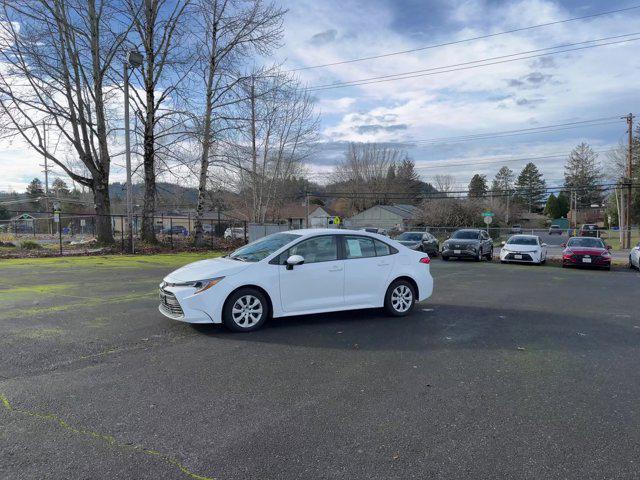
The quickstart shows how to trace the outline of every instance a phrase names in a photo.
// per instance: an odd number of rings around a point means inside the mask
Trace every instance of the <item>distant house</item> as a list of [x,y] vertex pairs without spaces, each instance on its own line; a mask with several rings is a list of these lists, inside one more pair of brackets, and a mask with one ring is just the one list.
[[37,213],[33,212],[31,213],[23,213],[14,217],[9,220],[9,225],[12,232],[19,233],[47,233],[50,227],[49,225],[53,216],[51,213]]
[[345,219],[344,225],[350,228],[375,227],[387,230],[396,229],[402,230],[408,228],[411,224],[415,223],[416,217],[419,212],[418,208],[412,205],[406,204],[397,204],[393,205],[376,205],[349,218]]
[[339,216],[337,212],[325,206],[311,205],[309,211],[309,228],[327,228],[334,227],[335,218]]

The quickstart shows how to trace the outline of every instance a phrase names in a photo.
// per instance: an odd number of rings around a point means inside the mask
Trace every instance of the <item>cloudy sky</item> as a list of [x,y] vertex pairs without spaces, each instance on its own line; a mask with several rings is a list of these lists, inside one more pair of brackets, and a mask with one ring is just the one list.
[[[376,59],[318,68],[306,67],[407,50],[634,6],[630,2],[522,0],[515,1],[451,0],[281,0],[289,12],[286,18],[284,46],[271,60],[281,63],[285,69],[297,69],[301,80],[311,87],[429,69],[429,74],[408,79],[313,91],[322,119],[322,143],[309,166],[313,179],[322,183],[349,141],[386,142],[404,144],[427,182],[436,174],[453,174],[460,186],[466,186],[473,173],[484,173],[490,179],[503,164],[517,171],[527,162],[522,158],[551,157],[535,160],[550,184],[561,182],[564,157],[578,143],[586,141],[606,159],[606,151],[625,139],[626,124],[621,120],[604,120],[545,133],[492,136],[463,142],[459,137],[613,118],[640,110],[638,83],[640,76],[640,41],[581,50],[444,73],[435,68],[640,32],[640,9],[447,46]],[[32,177],[42,176],[39,157],[18,143],[0,147],[0,190],[22,190]],[[111,179],[122,180],[124,173],[114,165]]]
[[[603,121],[545,133],[503,136],[472,141],[435,143],[429,140],[531,128],[614,117],[639,109],[640,42],[630,42],[446,73],[433,74],[410,79],[314,91],[322,117],[322,135],[327,144],[319,151],[311,166],[318,181],[343,152],[344,141],[404,142],[426,181],[435,174],[452,173],[461,185],[466,185],[473,173],[482,173],[491,178],[503,164],[517,171],[527,162],[510,159],[566,155],[578,142],[587,141],[598,151],[605,151],[625,138],[625,121]],[[295,69],[416,48],[634,6],[630,2],[523,0],[519,1],[447,0],[296,0],[288,2],[289,13],[286,23],[286,47],[278,53],[286,68]],[[316,86],[429,69],[626,34],[640,31],[640,8],[622,13],[600,17],[373,60],[297,71],[304,83]],[[551,184],[562,179],[563,158],[535,160]],[[473,164],[490,162],[482,167]]]

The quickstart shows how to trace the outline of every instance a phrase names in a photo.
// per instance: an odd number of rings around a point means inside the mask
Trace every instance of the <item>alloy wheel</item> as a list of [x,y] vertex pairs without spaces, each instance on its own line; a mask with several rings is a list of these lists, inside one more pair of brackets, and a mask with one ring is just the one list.
[[393,307],[397,312],[402,313],[407,312],[411,307],[413,300],[413,294],[411,290],[408,286],[404,285],[398,285],[393,291],[391,295],[391,303]]
[[263,307],[260,299],[252,295],[245,295],[238,298],[232,308],[231,315],[235,324],[242,328],[248,328],[253,326],[261,320],[263,313]]

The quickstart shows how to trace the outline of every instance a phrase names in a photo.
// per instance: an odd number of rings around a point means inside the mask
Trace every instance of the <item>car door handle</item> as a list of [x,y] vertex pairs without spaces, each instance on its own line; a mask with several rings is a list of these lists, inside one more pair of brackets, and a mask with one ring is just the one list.
[[343,270],[343,268],[338,266],[335,266],[331,268],[328,270],[331,272],[338,272]]

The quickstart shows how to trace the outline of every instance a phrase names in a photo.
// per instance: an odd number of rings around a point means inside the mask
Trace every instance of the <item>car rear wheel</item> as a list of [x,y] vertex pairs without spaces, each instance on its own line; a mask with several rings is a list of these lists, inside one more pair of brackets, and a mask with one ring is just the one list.
[[493,249],[491,249],[487,255],[487,257],[486,257],[488,261],[492,261],[493,259]]
[[222,316],[223,324],[229,329],[236,332],[249,332],[260,328],[269,316],[269,304],[262,292],[253,288],[242,288],[231,294],[225,303]]
[[414,306],[416,301],[414,288],[407,280],[396,280],[391,284],[386,292],[384,306],[386,312],[393,316],[404,316],[410,313]]

